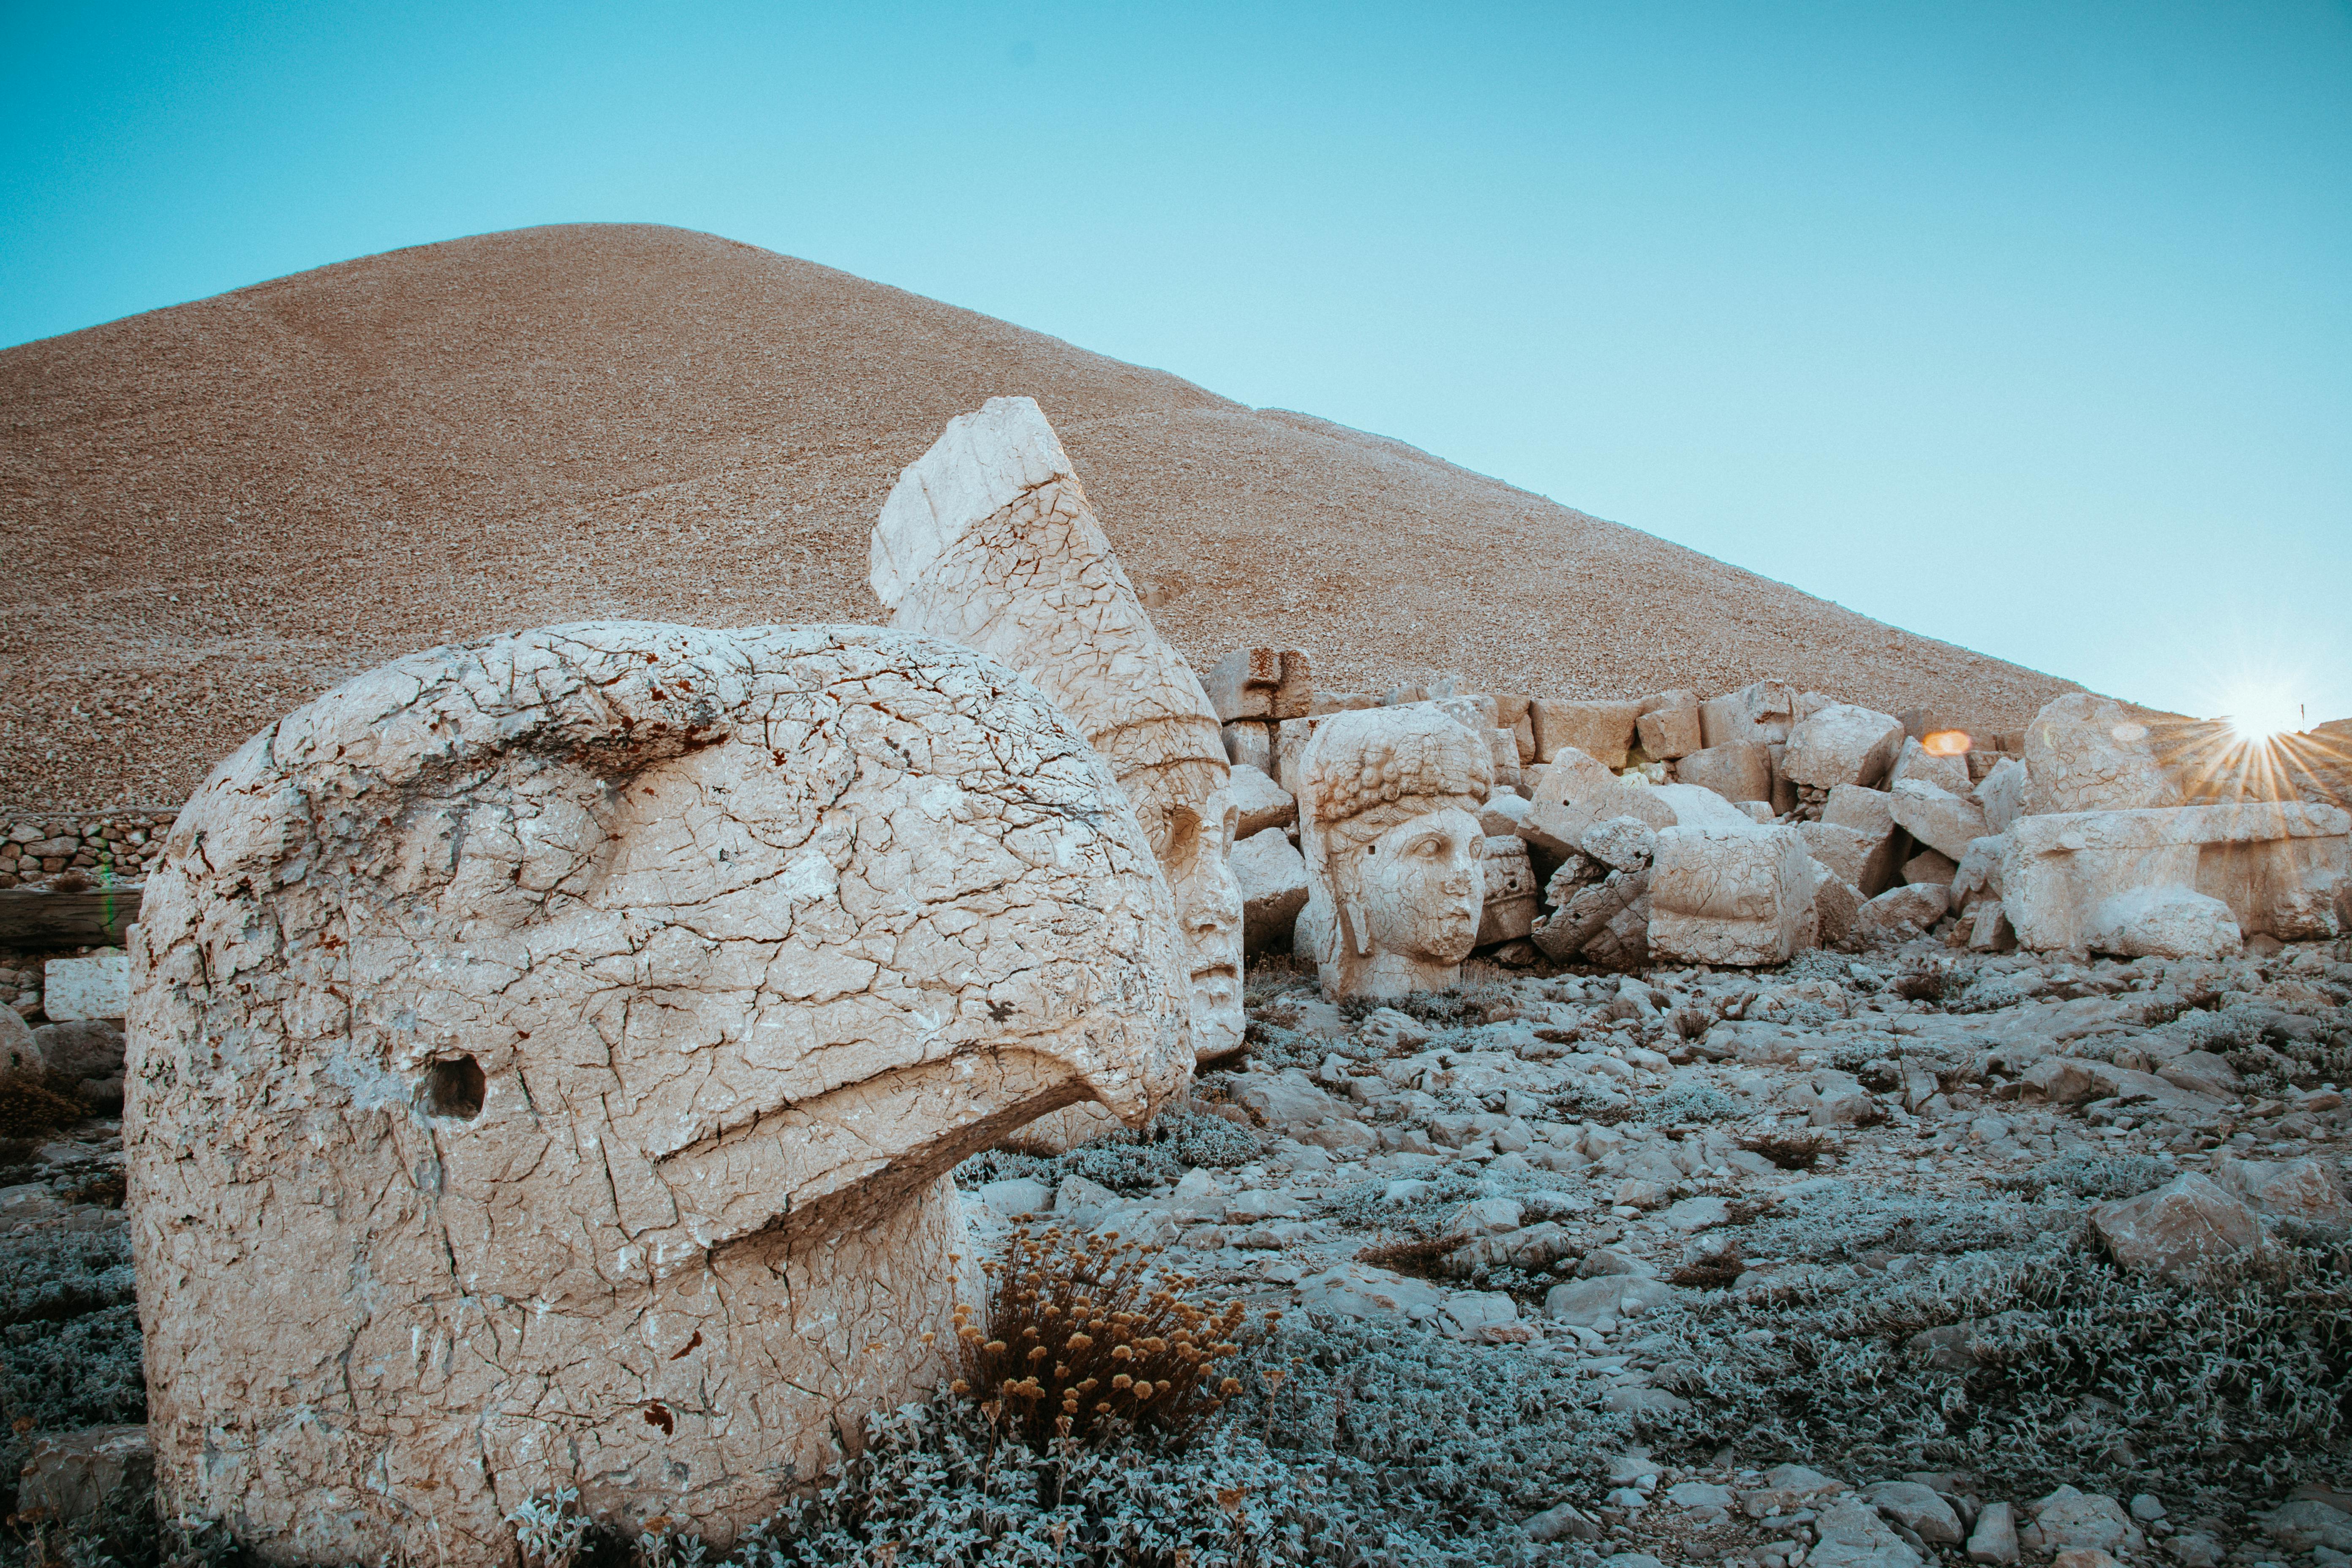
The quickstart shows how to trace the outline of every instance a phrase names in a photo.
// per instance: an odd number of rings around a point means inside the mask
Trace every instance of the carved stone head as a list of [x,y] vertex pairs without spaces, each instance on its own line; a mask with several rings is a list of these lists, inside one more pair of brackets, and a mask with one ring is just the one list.
[[886,502],[872,536],[870,584],[897,627],[953,639],[1021,673],[1060,707],[1110,763],[1170,881],[1190,963],[1194,1052],[1203,1061],[1230,1054],[1243,1044],[1241,897],[1227,862],[1237,815],[1223,794],[1231,773],[1219,723],[1194,671],[1159,635],[1112,550],[1057,437],[1032,398],[1001,397],[953,420],[930,449],[905,469]]
[[1309,933],[1326,995],[1392,997],[1452,985],[1476,940],[1484,901],[1483,835],[1475,813],[1492,789],[1492,759],[1485,742],[1452,718],[1430,708],[1385,708],[1337,714],[1320,724],[1301,757],[1301,839],[1308,871],[1310,902],[1301,927]]
[[1138,1125],[1187,1077],[1186,1000],[1167,886],[1107,766],[1035,689],[964,647],[872,627],[702,630],[624,622],[565,626],[417,655],[353,679],[278,722],[219,767],[178,818],[135,940],[126,1134],[154,1443],[165,1488],[178,1508],[227,1521],[273,1558],[507,1560],[506,1511],[560,1484],[622,1523],[662,1514],[724,1542],[827,1463],[832,1435],[930,1384],[964,1258],[950,1167],[1043,1111],[1089,1100]]

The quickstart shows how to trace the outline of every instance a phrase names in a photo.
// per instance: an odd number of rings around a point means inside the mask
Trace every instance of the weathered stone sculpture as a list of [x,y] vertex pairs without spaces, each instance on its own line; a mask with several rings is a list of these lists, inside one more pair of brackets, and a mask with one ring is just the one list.
[[560,1485],[623,1526],[659,1515],[724,1542],[829,1462],[831,1439],[940,1374],[963,1226],[948,1169],[1038,1114],[1087,1098],[1139,1125],[1187,1076],[1186,1002],[1167,887],[1103,760],[1034,689],[967,648],[873,627],[700,629],[596,623],[421,653],[346,683],[260,734],[216,770],[179,817],[139,924],[128,1065],[130,1192],[157,1461],[169,1499],[285,1561],[509,1563],[508,1510]]
[[1167,874],[1191,962],[1194,1051],[1205,1061],[1237,1051],[1242,1043],[1242,906],[1228,864],[1236,816],[1223,792],[1230,770],[1219,721],[1193,671],[1159,636],[1112,551],[1059,441],[1032,398],[1002,396],[951,422],[935,445],[905,470],[886,501],[872,537],[870,584],[897,627],[942,637],[976,649],[1026,677],[1066,712],[1110,763]]
[[1493,787],[1491,750],[1478,735],[1433,707],[1350,711],[1329,716],[1318,729],[1301,758],[1301,844],[1307,864],[1310,900],[1300,920],[1302,949],[1318,962],[1323,992],[1331,1001],[1359,995],[1388,999],[1453,985],[1477,939],[1484,902],[1483,834],[1475,813]]

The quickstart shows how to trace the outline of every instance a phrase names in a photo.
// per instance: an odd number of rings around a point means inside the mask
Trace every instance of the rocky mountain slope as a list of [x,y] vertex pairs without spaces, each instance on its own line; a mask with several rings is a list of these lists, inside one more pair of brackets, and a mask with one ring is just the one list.
[[2015,730],[2066,683],[1895,628],[1384,439],[1295,413],[1245,408],[1187,383],[982,316],[710,236],[647,226],[576,226],[486,236],[360,259],[0,353],[0,798],[45,806],[174,802],[244,737],[342,677],[425,645],[529,625],[613,615],[708,624],[879,618],[866,584],[867,531],[892,480],[953,416],[1000,393],[1034,395],[1053,421],[1160,625],[1197,666],[1240,644],[1301,643],[1334,688],[1461,671],[1480,688],[1566,697],[1630,695],[1676,685],[1719,691],[1769,676],[1893,711],[1927,705],[1983,730]]

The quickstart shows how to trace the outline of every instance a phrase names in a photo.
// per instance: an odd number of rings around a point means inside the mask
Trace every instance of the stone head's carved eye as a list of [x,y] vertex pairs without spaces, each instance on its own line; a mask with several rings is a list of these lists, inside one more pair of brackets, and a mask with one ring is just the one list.
[[481,1111],[486,1095],[486,1075],[471,1055],[430,1063],[423,1087],[426,1111],[431,1116],[465,1121],[474,1120]]

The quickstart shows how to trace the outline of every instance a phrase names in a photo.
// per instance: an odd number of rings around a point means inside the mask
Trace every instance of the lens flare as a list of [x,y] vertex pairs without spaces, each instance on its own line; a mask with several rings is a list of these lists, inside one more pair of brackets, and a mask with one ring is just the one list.
[[1972,738],[1967,731],[1956,730],[1945,730],[1928,733],[1922,741],[1923,750],[1929,754],[1938,756],[1964,756],[1972,747]]
[[2278,737],[2302,731],[2305,722],[2303,709],[2290,690],[2281,683],[2249,682],[2228,693],[2224,719],[2238,740],[2249,743],[2267,742]]

